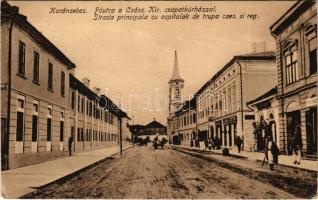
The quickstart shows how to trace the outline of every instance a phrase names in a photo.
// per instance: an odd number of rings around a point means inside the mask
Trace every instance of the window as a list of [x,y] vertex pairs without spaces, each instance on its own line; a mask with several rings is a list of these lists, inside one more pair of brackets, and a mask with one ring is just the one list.
[[48,67],[48,89],[53,90],[53,64],[49,62]]
[[52,123],[52,119],[51,118],[47,118],[47,141],[51,141],[52,128],[52,124],[50,123]]
[[17,123],[16,132],[17,130],[16,137],[16,141],[23,141],[24,129],[24,113],[22,112],[17,112]]
[[39,83],[39,61],[40,57],[38,52],[34,51],[34,59],[33,74],[33,80],[35,83]]
[[295,51],[289,51],[285,52],[285,57],[286,75],[286,85],[289,85],[297,81],[298,79],[298,71],[297,54],[297,50],[293,50]]
[[61,95],[64,96],[65,94],[65,72],[61,71]]
[[60,125],[60,142],[63,142],[64,140],[64,112],[61,112]]
[[82,108],[81,112],[84,113],[85,107],[84,102],[85,104],[84,99],[84,98],[83,96],[81,103],[81,110]]
[[18,95],[17,108],[17,117],[16,134],[16,141],[23,141],[24,131],[24,103],[25,97],[23,96]]
[[180,90],[178,89],[176,89],[176,96],[174,97],[179,98],[180,96]]
[[51,141],[52,137],[52,106],[50,105],[48,106],[47,121],[47,141]]
[[38,116],[34,115],[32,117],[32,142],[36,142],[37,141],[38,125]]
[[310,75],[313,74],[317,73],[317,38],[315,37],[310,40],[309,41],[309,61]]
[[21,41],[19,41],[19,57],[18,70],[18,74],[23,75],[24,77],[25,73],[25,44]]
[[73,109],[74,111],[75,107],[75,94],[72,90],[71,95],[71,109]]
[[38,106],[39,102],[35,100],[33,102],[33,109],[32,124],[32,142],[36,142],[37,141],[38,129]]
[[78,102],[77,109],[78,107],[78,112],[80,112],[80,104],[81,98],[79,94],[78,97]]

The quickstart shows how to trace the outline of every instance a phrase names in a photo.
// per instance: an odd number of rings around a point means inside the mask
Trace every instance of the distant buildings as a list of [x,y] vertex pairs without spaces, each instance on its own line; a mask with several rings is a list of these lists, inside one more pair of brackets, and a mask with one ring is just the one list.
[[89,86],[75,78],[74,73],[76,65],[32,25],[27,21],[27,17],[20,14],[17,7],[11,6],[5,1],[1,1],[1,125],[1,157],[2,169],[10,169],[46,161],[62,156],[67,155],[69,137],[73,137],[74,141],[72,146],[74,151],[82,151],[117,144],[119,140],[119,134],[123,118],[129,118],[126,114],[116,107],[106,111],[99,108],[96,104],[96,97],[101,94],[96,90],[92,91]]
[[[180,100],[175,97],[183,86],[183,78],[181,87],[174,86],[180,81],[174,78],[169,81],[170,95],[170,104],[174,109],[169,109],[168,126],[170,141],[176,144],[190,145],[189,139],[200,141],[216,137],[220,139],[223,147],[233,148],[236,136],[241,136],[243,140],[244,150],[255,151],[263,151],[266,136],[270,134],[278,145],[282,154],[292,154],[292,137],[296,130],[295,125],[300,124],[303,144],[303,152],[305,156],[317,158],[317,24],[317,11],[315,1],[298,1],[269,28],[276,41],[276,57],[274,52],[262,52],[235,56],[196,92],[191,102],[196,102],[196,106],[189,106],[189,101],[185,102],[181,108]],[[185,115],[192,115],[196,114],[195,124]],[[173,77],[181,77],[174,74],[178,69],[173,72]]]
[[167,128],[159,122],[154,119],[154,120],[146,125],[130,125],[130,132],[134,135],[135,141],[136,143],[138,140],[138,138],[143,139],[149,138],[152,142],[156,136],[160,137],[157,139],[161,139],[164,138],[168,141]]
[[[191,139],[202,141],[216,137],[220,139],[222,146],[232,148],[234,145],[235,137],[240,135],[243,139],[245,149],[252,151],[256,148],[253,133],[253,128],[252,124],[254,120],[254,114],[252,110],[246,106],[246,102],[250,99],[265,92],[276,85],[277,79],[276,73],[275,52],[263,52],[257,53],[235,56],[194,94],[194,99],[191,100],[192,104],[190,107],[189,102],[185,102],[184,106],[175,113],[171,112],[168,121],[171,128],[169,129],[172,136],[178,136],[181,144],[185,143],[189,145]],[[170,96],[171,102],[175,102],[175,99]],[[194,101],[196,105],[192,105]]]
[[271,32],[276,40],[276,50],[278,85],[279,115],[280,135],[280,147],[287,155],[292,153],[291,141],[292,135],[295,131],[295,125],[300,123],[303,143],[303,153],[308,156],[312,156],[317,157],[317,9],[315,1],[298,1],[282,16],[270,27]]

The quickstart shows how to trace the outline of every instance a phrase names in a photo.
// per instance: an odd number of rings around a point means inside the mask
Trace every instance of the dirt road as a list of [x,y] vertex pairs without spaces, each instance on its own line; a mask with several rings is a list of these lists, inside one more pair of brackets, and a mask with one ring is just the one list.
[[211,162],[172,150],[167,149],[161,150],[162,149],[154,150],[151,146],[136,147],[124,152],[123,156],[111,159],[93,168],[83,172],[72,178],[60,184],[52,184],[26,196],[28,198],[128,198],[229,198],[295,198],[295,196],[268,184],[255,180],[221,167],[215,163]]

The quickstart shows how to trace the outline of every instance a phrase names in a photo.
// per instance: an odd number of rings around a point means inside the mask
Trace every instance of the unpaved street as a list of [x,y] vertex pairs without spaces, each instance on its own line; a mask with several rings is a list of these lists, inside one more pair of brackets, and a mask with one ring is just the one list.
[[123,156],[110,159],[99,165],[91,169],[80,173],[76,176],[62,183],[50,185],[26,196],[28,198],[295,198],[295,196],[273,186],[247,177],[221,167],[214,163],[169,149],[160,150],[162,149],[154,150],[151,146],[144,147],[137,146],[124,152]]

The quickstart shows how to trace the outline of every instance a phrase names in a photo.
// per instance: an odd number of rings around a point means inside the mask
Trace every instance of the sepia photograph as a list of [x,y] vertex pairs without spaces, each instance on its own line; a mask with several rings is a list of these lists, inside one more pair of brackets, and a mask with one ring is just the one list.
[[153,1],[35,0],[1,0],[1,198],[6,199],[317,199],[318,148],[317,117],[317,0],[279,1],[193,1],[163,0]]

